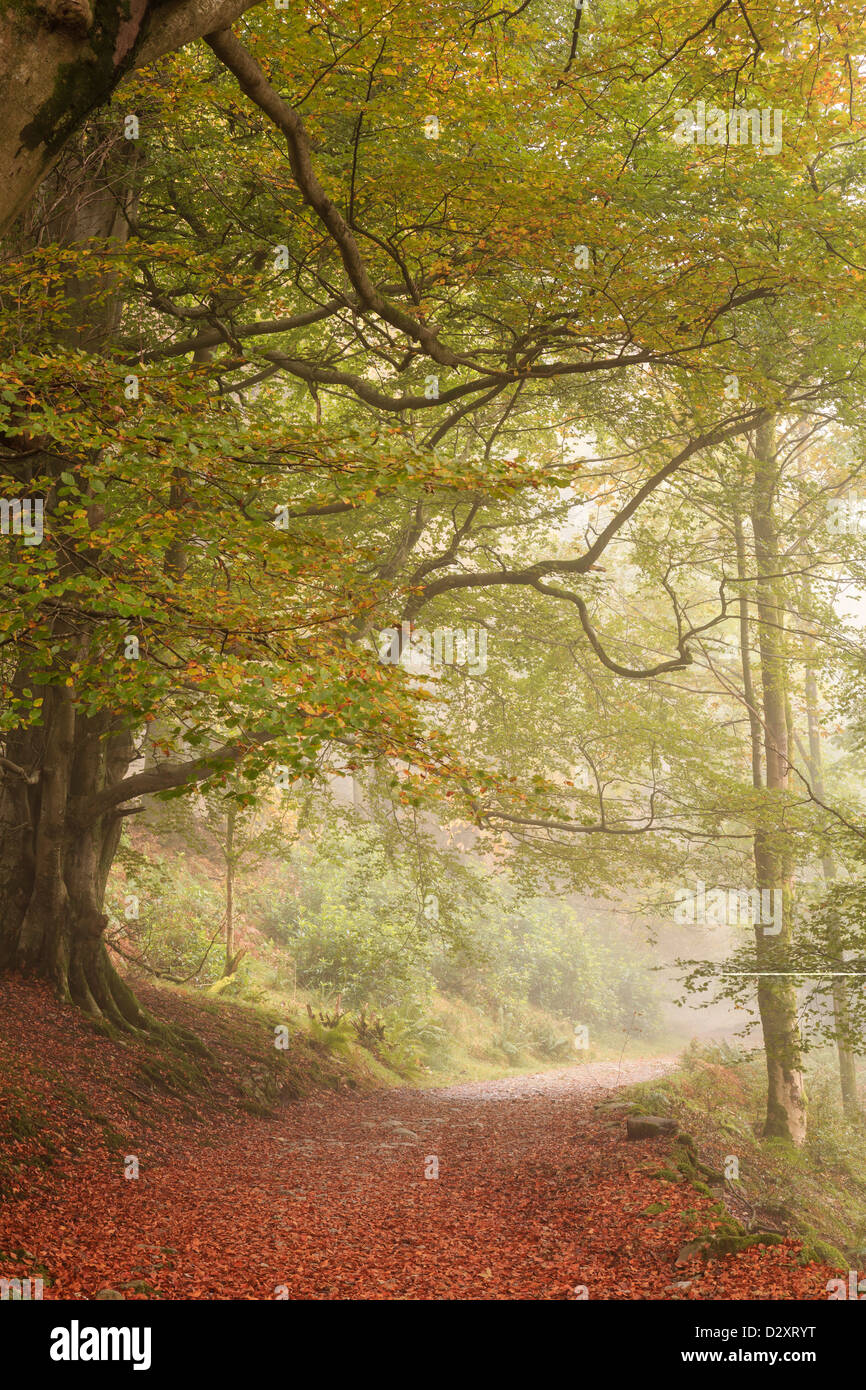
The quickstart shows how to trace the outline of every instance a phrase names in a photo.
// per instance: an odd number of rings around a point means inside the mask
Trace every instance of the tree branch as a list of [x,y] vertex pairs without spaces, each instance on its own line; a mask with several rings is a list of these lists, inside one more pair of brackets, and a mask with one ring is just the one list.
[[243,739],[233,741],[200,758],[181,763],[166,763],[160,767],[132,775],[109,787],[75,807],[74,818],[81,825],[91,825],[114,808],[137,797],[186,785],[204,780],[225,765],[238,763],[251,751],[279,737],[278,731],[262,731],[246,734]]
[[228,28],[205,35],[205,40],[220,60],[235,76],[241,89],[268,117],[286,137],[290,165],[297,185],[306,203],[312,208],[335,242],[348,277],[363,305],[421,345],[429,357],[442,365],[457,366],[462,359],[440,343],[436,331],[405,312],[382,295],[371,280],[350,227],[319,181],[313,166],[309,139],[300,116],[273,89],[260,66]]
[[29,785],[33,785],[37,784],[40,778],[40,772],[30,774],[26,770],[5,757],[0,755],[0,769],[23,780]]
[[534,586],[547,575],[564,573],[581,574],[588,573],[617,534],[648,497],[696,453],[738,435],[754,430],[759,423],[769,417],[769,412],[762,408],[756,408],[726,425],[721,425],[689,442],[666,464],[648,479],[616,514],[591,545],[578,557],[572,560],[553,559],[540,561],[533,565],[517,570],[481,571],[465,574],[446,575],[432,582],[407,607],[403,617],[412,620],[428,602],[440,594],[458,589],[510,584]]

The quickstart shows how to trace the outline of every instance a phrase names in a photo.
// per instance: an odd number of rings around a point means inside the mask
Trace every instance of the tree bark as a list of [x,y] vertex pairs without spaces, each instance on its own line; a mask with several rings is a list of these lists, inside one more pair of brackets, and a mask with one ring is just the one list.
[[[23,652],[12,682],[16,693],[28,692],[24,705],[41,697],[41,723],[10,731],[5,738],[6,765],[0,775],[0,966],[34,972],[52,981],[61,997],[118,1028],[131,1031],[159,1027],[139,1005],[113,965],[103,939],[108,920],[103,909],[105,887],[126,812],[121,801],[101,806],[97,800],[123,781],[133,755],[133,731],[112,713],[84,714],[77,701],[75,662],[94,655],[92,630],[67,606],[63,616],[51,619],[51,638],[56,645],[50,682],[46,682],[39,658]],[[54,177],[51,221],[40,230],[51,240],[68,246],[96,237],[124,244],[134,197],[135,152],[119,133],[97,123],[87,136],[87,153],[99,150],[99,160],[78,159],[74,150]],[[101,351],[116,328],[121,308],[109,282],[95,286],[73,278],[64,286],[69,319],[61,340],[92,353]],[[13,462],[36,469],[31,476],[56,476],[79,461],[55,454],[27,434],[25,418],[4,438]],[[57,568],[61,580],[75,578],[77,558],[69,553]],[[44,502],[49,528],[54,511],[53,486]]]
[[[758,1005],[763,1031],[768,1079],[767,1111],[764,1134],[802,1144],[805,1139],[807,1118],[795,983],[786,973],[791,933],[791,868],[782,825],[769,830],[762,824],[754,836],[754,854],[758,888],[782,894],[782,928],[777,935],[767,936],[761,924],[755,924]],[[775,514],[777,478],[773,424],[769,421],[756,431],[752,520],[756,565],[756,605],[759,627],[766,789],[784,793],[788,784],[787,686],[783,610],[778,593],[778,542]]]
[[75,711],[73,690],[65,686],[42,688],[45,728],[11,735],[7,745],[24,766],[35,770],[32,784],[7,774],[0,785],[0,966],[35,972],[52,981],[61,997],[78,1005],[94,1018],[106,1020],[124,1030],[146,1029],[150,1021],[113,967],[103,940],[108,920],[103,910],[104,887],[120,835],[122,813],[115,811],[89,824],[80,824],[70,810],[78,797],[122,779],[132,754],[129,732],[109,731],[104,722],[83,718]]
[[749,719],[753,787],[760,789],[763,785],[762,729],[758,712],[752,671],[749,626],[749,600],[745,580],[747,570],[744,527],[742,514],[737,506],[734,513],[735,540],[740,587],[739,610],[740,650],[744,697]]
[[22,211],[72,135],[79,130],[88,116],[105,105],[126,74],[188,44],[214,29],[223,28],[261,0],[34,0],[28,4],[0,1],[0,232]]
[[[846,1116],[851,1122],[858,1122],[862,1119],[857,1092],[856,1055],[851,1049],[852,1032],[849,1009],[847,980],[836,974],[833,979],[832,994],[837,1053],[843,1109]],[[805,684],[806,708],[809,744],[809,774],[813,793],[821,802],[825,800],[822,742],[818,714],[818,689],[816,673],[813,666],[807,664]],[[828,929],[827,938],[828,956],[832,970],[837,972],[844,969],[844,954],[838,929],[835,924]],[[832,883],[836,876],[836,864],[830,851],[822,855],[822,872],[826,883]],[[808,580],[804,587],[808,599]]]
[[225,858],[226,866],[225,887],[226,897],[226,923],[224,976],[230,975],[233,969],[234,959],[234,874],[235,867],[234,852],[234,838],[236,815],[235,807],[230,804],[227,809],[226,820]]

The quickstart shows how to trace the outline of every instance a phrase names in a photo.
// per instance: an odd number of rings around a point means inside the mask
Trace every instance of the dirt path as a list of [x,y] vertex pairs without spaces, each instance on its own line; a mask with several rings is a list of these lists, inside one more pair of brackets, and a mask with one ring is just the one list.
[[180,1125],[143,1143],[138,1180],[124,1182],[118,1163],[76,1161],[71,1170],[49,1170],[23,1199],[6,1205],[0,1225],[0,1248],[23,1247],[50,1270],[55,1280],[46,1298],[89,1297],[110,1286],[128,1297],[295,1299],[616,1299],[821,1297],[827,1274],[798,1267],[790,1247],[762,1248],[704,1266],[677,1266],[677,1254],[711,1201],[683,1185],[659,1179],[668,1141],[627,1142],[624,1121],[594,1107],[617,1087],[662,1073],[669,1062],[664,1058],[580,1066],[541,1074],[420,1091],[408,1089],[311,1099],[289,1105],[276,1120],[239,1119],[214,1131],[207,1144]]
[[466,1100],[473,1102],[526,1100],[538,1096],[559,1096],[600,1095],[620,1087],[648,1080],[661,1075],[676,1063],[676,1058],[672,1056],[616,1062],[601,1062],[490,1081],[462,1083],[422,1094],[446,1097],[457,1101]]

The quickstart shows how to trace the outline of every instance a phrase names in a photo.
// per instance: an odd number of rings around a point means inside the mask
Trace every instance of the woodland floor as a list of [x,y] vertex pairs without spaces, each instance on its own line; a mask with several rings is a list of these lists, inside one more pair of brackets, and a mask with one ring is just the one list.
[[[667,1140],[627,1142],[624,1120],[594,1108],[619,1086],[658,1075],[666,1059],[592,1064],[516,1078],[421,1090],[406,1088],[347,1094],[314,1093],[265,1119],[171,1096],[145,1106],[134,1050],[100,1038],[38,988],[0,981],[0,1012],[6,1020],[0,1045],[0,1095],[6,1114],[0,1212],[0,1276],[46,1274],[46,1299],[91,1298],[108,1287],[128,1298],[217,1299],[287,1297],[306,1299],[573,1299],[582,1285],[591,1299],[823,1299],[832,1271],[821,1265],[798,1266],[796,1242],[678,1266],[678,1251],[708,1219],[709,1198],[656,1176],[670,1148]],[[122,1158],[131,1151],[139,1158],[140,1177],[125,1179]],[[129,1093],[129,1110],[117,1115],[117,1096]],[[424,1177],[433,1155],[438,1159],[439,1178]]]

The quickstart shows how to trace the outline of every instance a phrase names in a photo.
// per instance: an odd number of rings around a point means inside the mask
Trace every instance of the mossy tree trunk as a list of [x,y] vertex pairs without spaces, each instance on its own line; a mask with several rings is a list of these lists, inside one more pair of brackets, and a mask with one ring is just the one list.
[[124,75],[214,30],[231,24],[237,16],[260,0],[32,0],[28,4],[0,0],[0,230],[4,230],[27,204],[69,140],[89,116],[106,106]]
[[234,932],[234,887],[235,865],[234,841],[236,818],[236,808],[230,804],[226,812],[226,832],[224,849],[226,870],[225,876],[226,915],[224,977],[232,974],[235,967]]

